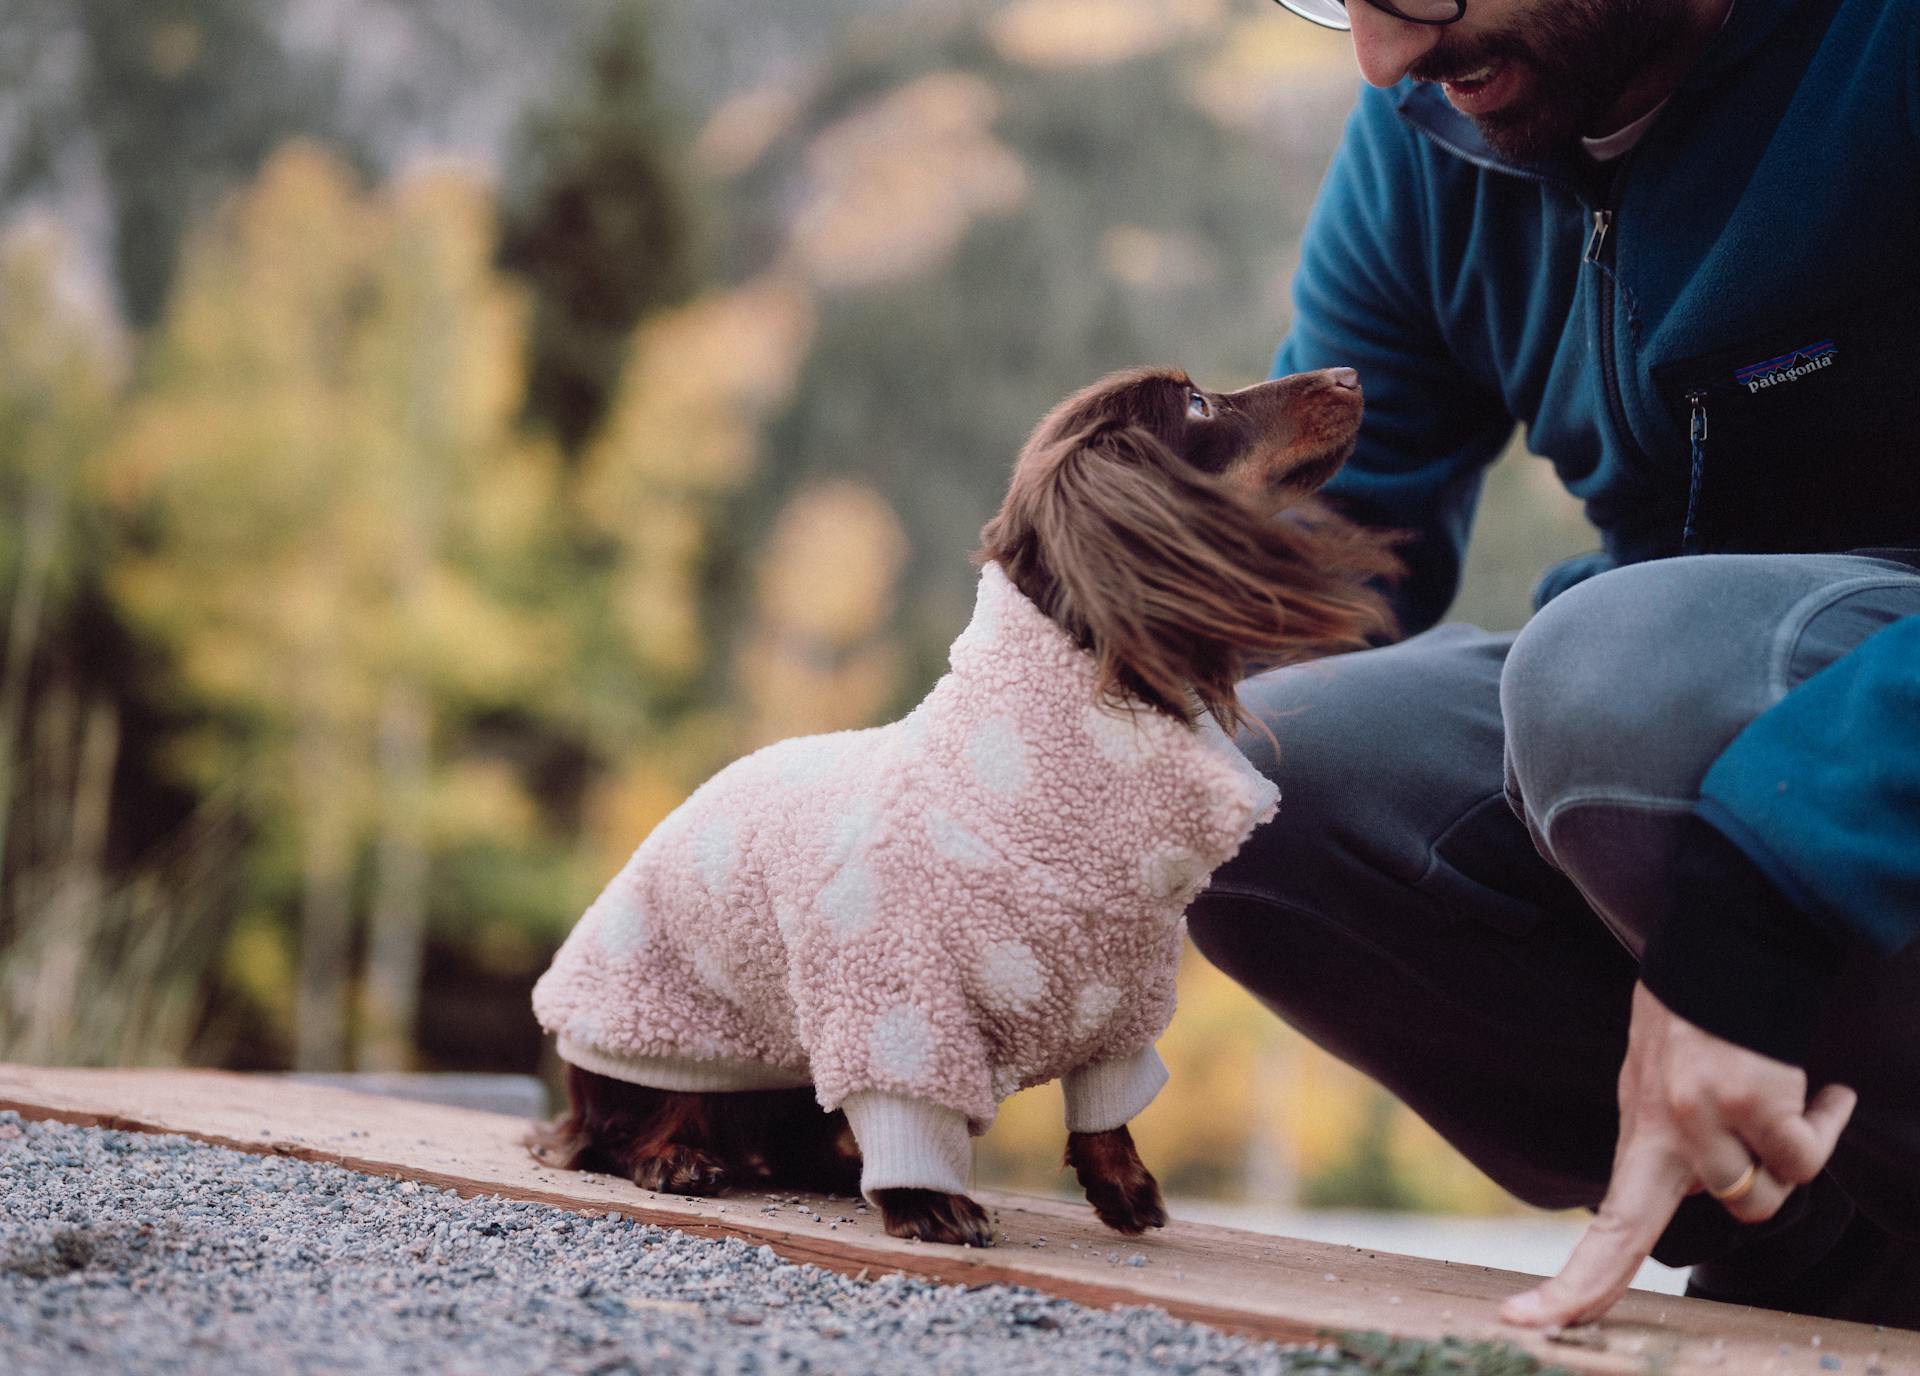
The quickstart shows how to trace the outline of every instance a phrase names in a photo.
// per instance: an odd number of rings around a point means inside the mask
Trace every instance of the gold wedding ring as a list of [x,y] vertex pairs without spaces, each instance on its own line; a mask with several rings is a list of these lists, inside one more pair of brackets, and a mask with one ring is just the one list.
[[1710,1189],[1709,1193],[1717,1200],[1723,1203],[1735,1203],[1745,1198],[1753,1189],[1756,1183],[1759,1171],[1758,1161],[1750,1160],[1744,1172],[1730,1185],[1721,1189]]

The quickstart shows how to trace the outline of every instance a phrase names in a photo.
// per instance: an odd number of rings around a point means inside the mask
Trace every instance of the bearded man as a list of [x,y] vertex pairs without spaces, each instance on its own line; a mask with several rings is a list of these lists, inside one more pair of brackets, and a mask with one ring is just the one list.
[[[1283,742],[1240,741],[1285,799],[1189,914],[1200,950],[1287,1020],[1391,1089],[1499,1183],[1533,1205],[1599,1210],[1561,1275],[1504,1304],[1513,1323],[1576,1323],[1605,1313],[1647,1255],[1693,1268],[1689,1293],[1821,1315],[1920,1327],[1920,850],[1920,387],[1910,375],[1920,307],[1920,0],[1280,0],[1306,19],[1350,29],[1365,88],[1311,216],[1276,375],[1344,364],[1360,370],[1368,408],[1357,452],[1327,491],[1362,521],[1409,532],[1401,643],[1247,679],[1241,695]],[[1518,424],[1593,520],[1603,548],[1548,571],[1518,637],[1436,623],[1453,597],[1482,474]]]

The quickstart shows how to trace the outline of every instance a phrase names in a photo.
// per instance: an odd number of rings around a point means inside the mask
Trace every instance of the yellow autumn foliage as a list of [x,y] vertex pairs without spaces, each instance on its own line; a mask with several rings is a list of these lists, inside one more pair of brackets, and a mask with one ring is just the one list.
[[526,836],[537,828],[537,809],[510,765],[501,760],[463,759],[448,764],[424,806],[425,832],[435,847],[461,845],[506,836]]
[[755,624],[742,649],[737,671],[746,719],[744,742],[757,745],[789,736],[870,725],[897,693],[902,664],[897,649],[881,637],[893,612],[894,586],[907,554],[906,538],[892,509],[874,490],[848,480],[833,480],[801,491],[781,514],[760,561]]
[[1353,81],[1351,42],[1345,35],[1304,23],[1276,23],[1273,16],[1263,14],[1238,20],[1226,26],[1222,40],[1208,49],[1183,76],[1187,98],[1221,124],[1235,128],[1249,128],[1266,124],[1278,130],[1299,127],[1297,122],[1274,118],[1302,98],[1349,90]]
[[729,290],[715,291],[644,321],[635,334],[612,412],[584,459],[573,494],[581,524],[605,537],[616,553],[611,578],[615,617],[641,668],[667,679],[692,675],[710,656],[700,629],[698,562],[705,552],[713,502],[744,483],[759,461],[759,425],[790,392],[816,328],[811,291],[788,276],[770,275]]
[[[481,698],[502,698],[539,684],[556,658],[554,634],[536,615],[496,598],[475,573],[529,539],[555,505],[552,456],[534,451],[513,431],[521,391],[524,300],[491,269],[492,205],[485,186],[453,170],[429,170],[367,194],[325,149],[291,144],[187,246],[171,311],[154,345],[152,374],[104,459],[109,497],[123,519],[150,533],[113,571],[112,590],[134,624],[170,645],[187,684],[206,702],[246,714],[274,741],[288,741],[294,716],[338,740],[355,776],[371,771],[376,719],[392,684],[414,683]],[[469,801],[504,827],[525,827],[527,809],[501,802],[497,786]],[[270,787],[287,787],[293,772],[254,761],[243,773]],[[206,740],[183,754],[217,777],[234,762],[208,755]],[[371,784],[341,783],[365,805]]]
[[736,176],[753,166],[779,138],[796,124],[809,89],[802,83],[771,83],[728,97],[715,108],[695,140],[692,161],[712,176],[726,178]]
[[589,797],[584,825],[590,853],[585,863],[590,872],[603,880],[613,875],[651,831],[689,795],[688,781],[676,770],[664,769],[651,752],[641,752],[617,766]]
[[98,286],[85,277],[80,259],[56,224],[30,218],[15,225],[0,240],[0,410],[43,421],[14,433],[14,443],[32,446],[36,452],[10,454],[8,466],[32,468],[41,462],[72,461],[105,423],[126,371],[126,345]]
[[1192,33],[1217,27],[1224,9],[1222,0],[1017,0],[998,11],[987,23],[987,30],[1000,54],[1010,61],[1044,69],[1103,66],[1149,55]]
[[819,285],[840,288],[866,286],[922,275],[946,258],[979,218],[1007,215],[1024,203],[1030,189],[1025,163],[992,133],[1000,97],[991,83],[974,74],[948,71],[925,74],[864,105],[816,134],[807,150],[804,200],[791,225],[791,251],[804,272]]

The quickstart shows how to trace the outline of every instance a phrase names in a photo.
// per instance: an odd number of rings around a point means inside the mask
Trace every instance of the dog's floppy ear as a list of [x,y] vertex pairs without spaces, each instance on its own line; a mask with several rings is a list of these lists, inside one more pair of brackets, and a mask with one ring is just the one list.
[[1389,539],[1364,532],[1323,509],[1273,518],[1254,512],[1213,476],[1182,463],[1150,430],[1102,420],[1062,440],[1037,446],[1023,456],[1003,511],[985,528],[979,559],[999,559],[1013,581],[1098,659],[1100,691],[1116,700],[1130,694],[1185,721],[1193,721],[1195,697],[1231,732],[1244,720],[1233,687],[1252,663],[1272,665],[1363,645],[1392,626],[1384,600],[1366,581],[1395,571]]

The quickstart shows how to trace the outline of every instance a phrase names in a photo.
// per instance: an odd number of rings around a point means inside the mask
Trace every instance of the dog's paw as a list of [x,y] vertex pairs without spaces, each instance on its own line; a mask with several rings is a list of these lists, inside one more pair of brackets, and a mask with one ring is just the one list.
[[1127,1235],[1137,1235],[1151,1228],[1165,1227],[1168,1218],[1158,1183],[1143,1167],[1137,1176],[1123,1180],[1111,1179],[1095,1181],[1086,1187],[1087,1198],[1102,1222],[1114,1230]]
[[1140,1159],[1128,1129],[1124,1126],[1097,1133],[1070,1132],[1064,1162],[1073,1168],[1097,1216],[1111,1229],[1131,1236],[1167,1224],[1167,1216],[1158,1183]]
[[728,1185],[726,1166],[720,1159],[700,1149],[677,1144],[668,1144],[635,1164],[632,1175],[635,1184],[648,1191],[695,1196],[710,1196],[718,1193]]
[[985,1210],[969,1197],[927,1189],[900,1188],[875,1191],[874,1197],[881,1209],[886,1232],[893,1236],[924,1241],[984,1248],[993,1245],[991,1221]]

